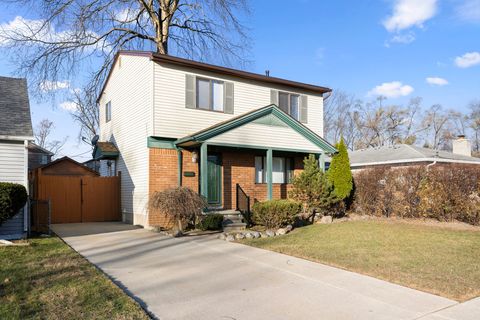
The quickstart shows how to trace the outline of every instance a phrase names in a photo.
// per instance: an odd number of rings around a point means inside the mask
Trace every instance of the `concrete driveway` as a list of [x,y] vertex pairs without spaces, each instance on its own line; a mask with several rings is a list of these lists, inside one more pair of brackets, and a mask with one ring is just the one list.
[[160,319],[368,319],[480,319],[480,300],[474,300],[469,304],[458,304],[454,301],[351,272],[264,250],[218,240],[213,235],[172,238],[120,223],[86,223],[82,224],[53,225],[53,230],[77,251],[109,275],[112,279],[145,307],[151,314]]

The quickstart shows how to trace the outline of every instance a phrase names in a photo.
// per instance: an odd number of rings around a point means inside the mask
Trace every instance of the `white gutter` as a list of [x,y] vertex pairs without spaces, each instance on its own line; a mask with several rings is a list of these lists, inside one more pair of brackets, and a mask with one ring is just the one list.
[[439,162],[450,163],[454,163],[473,164],[480,165],[480,158],[479,161],[457,160],[452,159],[430,158],[418,158],[416,159],[404,159],[398,160],[380,161],[376,162],[358,163],[351,163],[351,167],[373,166],[377,165],[398,164],[410,163],[425,162],[431,162],[435,163]]
[[34,137],[32,136],[14,136],[4,135],[0,135],[0,140],[8,140],[23,141],[27,140],[32,141],[34,140]]

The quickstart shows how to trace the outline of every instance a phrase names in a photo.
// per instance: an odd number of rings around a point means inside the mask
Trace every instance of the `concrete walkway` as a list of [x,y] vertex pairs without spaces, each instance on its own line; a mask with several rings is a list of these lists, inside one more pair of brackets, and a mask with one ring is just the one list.
[[171,238],[149,231],[118,223],[86,223],[82,224],[54,225],[53,230],[77,251],[108,274],[112,279],[159,319],[325,319],[426,319],[431,320],[454,319],[480,319],[480,300],[472,300],[470,304],[459,304],[454,301],[351,272],[264,250],[218,240],[213,236],[194,236],[179,238]]

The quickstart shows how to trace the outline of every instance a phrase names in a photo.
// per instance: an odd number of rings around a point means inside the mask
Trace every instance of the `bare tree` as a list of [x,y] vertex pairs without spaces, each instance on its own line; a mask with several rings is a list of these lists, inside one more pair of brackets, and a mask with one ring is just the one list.
[[73,111],[71,111],[71,115],[75,122],[79,123],[80,127],[79,138],[85,137],[91,140],[94,136],[98,134],[99,122],[99,114],[98,109],[96,105],[95,96],[93,96],[88,92],[82,92],[82,90],[74,90],[70,102],[73,103],[74,107]]
[[[241,22],[242,14],[248,14],[248,0],[94,0],[90,1],[76,0],[3,0],[5,5],[28,7],[40,17],[36,20],[27,20],[17,16],[14,28],[3,27],[0,31],[0,46],[8,48],[12,58],[16,63],[19,73],[28,76],[29,82],[34,84],[39,95],[45,82],[52,83],[74,79],[81,70],[89,74],[84,91],[87,97],[82,99],[90,100],[89,95],[96,97],[118,50],[149,50],[164,54],[171,54],[204,61],[218,61],[230,65],[235,61],[241,64],[246,62],[245,54],[248,49],[248,31]],[[80,110],[75,112],[74,118],[78,119],[98,111],[94,104],[90,103],[84,106],[93,109],[86,112]],[[79,123],[84,125],[92,121],[83,118]]]
[[55,127],[54,122],[47,119],[44,119],[39,122],[35,128],[34,132],[34,136],[36,144],[45,149],[51,152],[55,155],[59,153],[65,144],[69,137],[66,137],[62,140],[52,140],[50,139],[52,131]]
[[359,103],[359,101],[352,95],[350,95],[340,90],[334,90],[330,96],[325,100],[324,113],[324,134],[327,140],[333,143],[339,142],[342,136],[345,143],[349,149],[353,149],[355,145],[358,135],[355,124],[356,109]]
[[473,131],[473,141],[474,149],[477,153],[478,152],[480,151],[480,99],[479,101],[475,101],[471,102],[469,106],[470,112],[468,116],[469,118],[469,126]]
[[430,107],[425,116],[423,120],[423,126],[427,128],[428,136],[425,145],[431,148],[435,149],[439,149],[446,144],[451,137],[451,132],[449,126],[449,114],[443,110],[443,106],[437,104]]

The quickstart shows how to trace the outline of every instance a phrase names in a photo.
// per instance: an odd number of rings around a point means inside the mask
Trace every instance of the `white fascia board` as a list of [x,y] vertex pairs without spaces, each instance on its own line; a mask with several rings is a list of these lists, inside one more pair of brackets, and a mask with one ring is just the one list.
[[480,161],[457,160],[452,159],[432,158],[419,158],[415,159],[410,159],[394,160],[374,162],[362,163],[353,163],[351,164],[351,168],[367,166],[383,165],[394,164],[405,164],[409,163],[428,162],[435,162],[452,163],[473,164],[480,165]]

